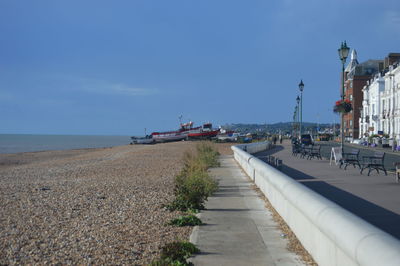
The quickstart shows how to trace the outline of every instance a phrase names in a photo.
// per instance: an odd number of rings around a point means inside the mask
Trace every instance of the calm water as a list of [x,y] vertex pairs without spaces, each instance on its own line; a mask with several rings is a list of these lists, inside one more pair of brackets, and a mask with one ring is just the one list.
[[13,153],[26,152],[50,150],[65,150],[70,149],[93,148],[109,147],[129,144],[131,140],[129,136],[104,136],[72,135],[36,135],[14,134],[0,134],[0,153]]

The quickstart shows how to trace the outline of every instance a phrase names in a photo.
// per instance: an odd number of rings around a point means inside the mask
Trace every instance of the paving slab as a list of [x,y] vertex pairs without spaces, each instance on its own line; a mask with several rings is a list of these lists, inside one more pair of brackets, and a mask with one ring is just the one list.
[[287,141],[271,150],[258,153],[254,155],[262,160],[266,160],[266,156],[272,155],[283,160],[282,172],[318,193],[386,232],[400,239],[400,184],[396,182],[395,173],[390,173],[386,176],[382,172],[378,173],[374,171],[368,177],[365,170],[361,176],[359,167],[348,166],[346,170],[341,169],[333,163],[331,165],[328,159],[321,160],[315,159],[309,160],[300,158],[292,155],[290,142]]
[[196,265],[304,265],[295,254],[287,250],[287,240],[283,238],[277,224],[273,221],[271,213],[265,207],[265,203],[251,187],[251,182],[235,161],[232,155],[220,157],[221,167],[211,169],[211,173],[219,182],[219,189],[206,203],[206,210],[202,211],[199,216],[206,225],[195,227],[190,239],[202,252],[190,260]]

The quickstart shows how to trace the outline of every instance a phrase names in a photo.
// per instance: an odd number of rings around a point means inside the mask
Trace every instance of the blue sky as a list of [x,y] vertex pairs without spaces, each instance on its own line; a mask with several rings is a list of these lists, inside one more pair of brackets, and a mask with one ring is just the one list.
[[331,123],[339,117],[332,112],[332,105],[339,97],[341,67],[337,52],[341,42],[346,40],[349,46],[357,50],[359,61],[384,58],[389,52],[400,52],[400,0],[373,1],[369,0],[293,0],[247,1],[193,0],[91,1],[57,0],[40,1],[0,0],[0,133],[138,135],[147,132],[178,128],[179,116],[199,124],[210,120],[215,125],[230,123],[270,123],[292,121],[299,80],[305,81],[303,121]]

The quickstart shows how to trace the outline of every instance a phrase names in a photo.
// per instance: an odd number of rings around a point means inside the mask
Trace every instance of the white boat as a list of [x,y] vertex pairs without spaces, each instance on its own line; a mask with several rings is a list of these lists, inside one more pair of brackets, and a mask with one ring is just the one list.
[[169,131],[167,132],[153,132],[151,135],[153,140],[158,143],[162,142],[166,142],[175,141],[184,140],[188,139],[188,134],[184,132],[176,131]]
[[218,134],[217,136],[217,140],[221,141],[232,142],[236,142],[240,136],[240,134],[235,132],[227,132],[229,133]]
[[158,132],[154,132],[150,134],[154,142],[158,143],[163,142],[178,141],[182,140],[195,139],[210,139],[215,136],[219,133],[219,129],[213,129],[211,123],[206,123],[201,126],[197,127],[193,127],[193,122],[188,122],[190,123],[181,124],[179,129],[174,131]]
[[131,145],[132,144],[151,144],[155,143],[155,141],[150,134],[149,136],[141,137],[134,137],[136,136],[131,137],[132,141]]

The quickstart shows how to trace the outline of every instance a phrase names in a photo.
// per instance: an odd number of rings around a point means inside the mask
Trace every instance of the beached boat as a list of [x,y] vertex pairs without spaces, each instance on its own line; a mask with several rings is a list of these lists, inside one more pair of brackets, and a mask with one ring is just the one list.
[[147,135],[149,136],[141,137],[137,137],[133,136],[131,137],[132,141],[131,145],[132,144],[151,144],[155,143],[155,141],[152,137],[151,135]]
[[240,134],[233,131],[224,131],[222,134],[222,132],[218,134],[216,138],[217,138],[218,141],[232,142],[236,142],[240,136]]
[[219,133],[219,129],[213,129],[211,123],[206,123],[201,126],[197,127],[193,127],[193,122],[189,122],[181,124],[179,129],[175,131],[159,132],[155,132],[151,133],[151,137],[153,141],[157,143],[164,142],[176,141],[192,139],[210,139],[214,137]]
[[158,143],[163,142],[177,141],[184,140],[188,138],[188,136],[186,133],[179,131],[170,131],[166,132],[153,132],[151,135],[153,140]]
[[213,129],[211,123],[206,123],[201,126],[197,127],[193,127],[193,122],[190,122],[185,124],[181,124],[180,132],[187,134],[189,139],[210,139],[214,137],[216,137],[220,130],[218,129]]

